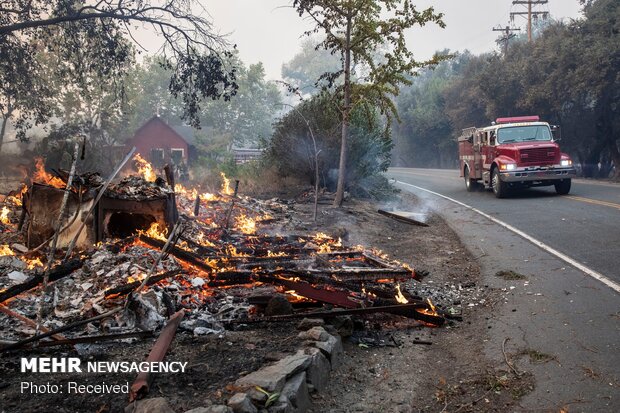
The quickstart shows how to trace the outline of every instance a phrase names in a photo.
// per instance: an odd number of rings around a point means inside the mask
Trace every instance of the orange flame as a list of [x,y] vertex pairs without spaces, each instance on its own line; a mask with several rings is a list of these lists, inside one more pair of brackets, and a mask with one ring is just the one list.
[[146,276],[146,274],[140,273],[136,275],[131,275],[127,277],[127,283],[130,283],[144,280],[144,279]]
[[241,257],[248,256],[247,254],[241,253],[237,251],[236,247],[230,244],[228,244],[227,246],[226,244],[225,251],[226,255],[227,255],[235,257]]
[[59,178],[51,175],[45,171],[44,162],[42,157],[36,157],[35,160],[35,172],[33,176],[33,181],[46,184],[53,187],[62,189],[66,188],[66,183]]
[[36,268],[37,267],[41,267],[44,265],[43,264],[39,258],[31,259],[31,260],[23,258],[20,259],[25,262],[27,264],[27,268],[30,270],[32,270]]
[[148,182],[154,182],[157,178],[152,165],[138,154],[137,154],[132,158],[136,162],[136,166],[140,175]]
[[9,246],[5,244],[1,245],[0,246],[0,256],[14,256],[15,254]]
[[270,257],[283,257],[288,255],[287,253],[283,251],[276,253],[275,253],[270,250],[267,251],[267,256]]
[[415,309],[420,313],[425,314],[433,316],[438,316],[439,314],[435,306],[430,299],[429,297],[426,302],[428,303],[430,308],[425,308]]
[[256,233],[256,221],[253,219],[243,214],[239,216],[235,217],[235,228],[239,230],[245,234],[249,234],[250,235]]
[[10,211],[6,206],[3,206],[1,211],[0,212],[0,223],[7,225],[10,225],[11,223],[10,219],[9,219],[8,215]]
[[336,241],[332,238],[322,233],[319,233],[313,238],[319,246],[318,253],[321,254],[333,252],[333,247],[342,247],[342,241],[340,238]]
[[22,198],[23,200],[23,195],[27,192],[28,188],[25,184],[22,184],[22,187],[18,195],[12,196],[8,196],[5,201],[11,203],[15,206],[21,206],[23,205]]
[[166,228],[164,228],[160,230],[159,228],[159,224],[157,223],[152,223],[148,230],[144,231],[139,231],[139,234],[148,236],[148,237],[164,241],[167,241],[167,234],[168,232]]
[[397,293],[395,297],[398,303],[402,304],[406,304],[410,301],[409,300],[405,298],[405,297],[402,293],[400,288],[400,284],[398,283],[396,286]]
[[226,175],[222,172],[220,173],[222,180],[221,192],[226,195],[233,195],[234,193],[233,189],[230,186],[230,179],[226,177]]
[[218,198],[215,194],[209,193],[201,193],[200,195],[200,199],[207,202],[212,201],[218,200]]

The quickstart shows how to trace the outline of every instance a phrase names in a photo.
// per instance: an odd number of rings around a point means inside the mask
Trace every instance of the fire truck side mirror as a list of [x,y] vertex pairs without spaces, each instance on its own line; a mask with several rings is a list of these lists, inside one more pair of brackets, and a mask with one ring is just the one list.
[[560,126],[556,125],[551,125],[551,133],[552,131],[554,141],[559,141],[562,139],[561,134],[561,130]]

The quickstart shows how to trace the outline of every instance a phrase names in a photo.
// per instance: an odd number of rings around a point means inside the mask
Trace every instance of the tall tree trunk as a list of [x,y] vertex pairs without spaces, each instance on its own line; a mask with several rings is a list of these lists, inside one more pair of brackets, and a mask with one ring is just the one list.
[[2,126],[0,129],[0,153],[2,153],[2,148],[6,131],[7,124],[12,114],[14,109],[10,101],[7,106],[7,109],[6,113],[2,113]]
[[8,121],[8,116],[4,116],[4,114],[3,113],[2,120],[2,126],[0,129],[0,153],[2,153],[2,150],[3,142],[6,130],[6,126]]
[[344,105],[342,113],[342,130],[339,169],[339,174],[335,199],[333,205],[338,208],[343,204],[346,176],[347,152],[351,104],[351,84],[350,80],[351,68],[351,33],[352,17],[350,13],[347,17],[347,21],[345,47],[344,76]]

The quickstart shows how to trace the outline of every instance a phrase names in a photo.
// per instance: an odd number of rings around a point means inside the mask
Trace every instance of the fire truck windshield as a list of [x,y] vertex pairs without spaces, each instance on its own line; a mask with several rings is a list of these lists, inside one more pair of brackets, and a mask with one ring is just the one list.
[[529,125],[525,126],[515,126],[500,128],[497,131],[497,139],[498,143],[506,143],[530,141],[551,141],[552,139],[551,131],[547,125]]

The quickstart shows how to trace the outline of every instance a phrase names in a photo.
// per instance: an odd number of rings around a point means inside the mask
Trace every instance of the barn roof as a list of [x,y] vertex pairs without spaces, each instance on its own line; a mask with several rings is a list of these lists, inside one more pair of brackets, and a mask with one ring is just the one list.
[[141,130],[151,123],[157,122],[163,125],[168,128],[174,133],[180,137],[184,140],[190,145],[195,145],[195,137],[193,128],[186,125],[182,125],[174,126],[170,125],[159,116],[155,115],[147,121],[134,133],[134,137],[139,134]]

